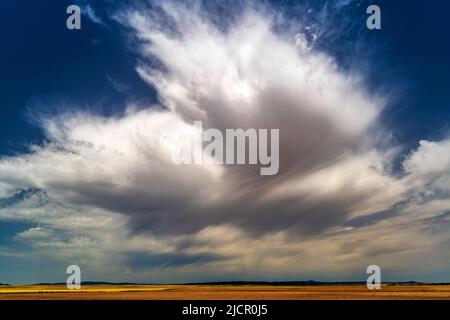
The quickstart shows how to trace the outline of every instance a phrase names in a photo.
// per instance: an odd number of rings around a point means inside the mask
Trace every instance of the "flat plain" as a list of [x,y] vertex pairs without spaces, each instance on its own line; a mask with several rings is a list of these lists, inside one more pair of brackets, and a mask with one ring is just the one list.
[[432,300],[441,299],[450,300],[450,285],[383,285],[380,290],[368,290],[364,285],[331,285],[309,286],[282,286],[260,285],[86,285],[78,290],[68,290],[65,285],[37,285],[19,286],[1,285],[0,290],[0,300]]

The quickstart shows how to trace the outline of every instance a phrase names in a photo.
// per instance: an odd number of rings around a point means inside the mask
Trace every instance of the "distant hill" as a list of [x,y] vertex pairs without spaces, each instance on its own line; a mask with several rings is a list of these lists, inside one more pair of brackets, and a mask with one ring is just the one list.
[[[255,282],[247,281],[238,281],[220,282],[186,283],[186,285],[249,285],[260,285],[283,286],[325,286],[334,285],[332,286],[341,285],[346,285],[344,286],[353,285],[366,285],[366,281],[353,281],[331,282],[323,282],[311,280],[305,281],[278,281],[274,282],[266,281],[253,281]],[[383,284],[388,285],[425,285],[430,283],[411,281],[406,281],[404,282],[383,282]],[[447,283],[440,283],[436,285],[443,285]]]
[[[85,281],[80,283],[82,284],[80,285],[150,285],[148,284],[142,283],[122,282],[117,283],[113,282],[93,281]],[[43,285],[41,286],[48,285],[66,285],[66,283],[65,282],[61,283],[36,283],[32,285]]]
[[307,286],[326,284],[324,283],[312,280],[308,280],[306,281],[278,281],[274,282],[266,281],[235,281],[213,282],[209,282],[187,283],[184,284],[188,285],[262,285],[283,286],[290,286],[294,285],[303,286],[309,285]]
[[[330,282],[324,282],[312,280],[307,280],[305,281],[232,281],[202,282],[180,283],[171,283],[174,285],[234,285],[238,286],[241,285],[255,285],[262,286],[260,285],[275,286],[333,286],[340,285],[344,286],[353,285],[366,285],[366,281],[352,281]],[[112,285],[117,286],[124,285],[170,285],[170,283],[144,283],[122,282],[117,283],[100,281],[85,281],[80,284],[85,286],[94,285]],[[383,282],[384,285],[447,285],[450,283],[434,283],[411,281],[405,281],[401,282]],[[64,285],[67,283],[37,283],[33,285]]]

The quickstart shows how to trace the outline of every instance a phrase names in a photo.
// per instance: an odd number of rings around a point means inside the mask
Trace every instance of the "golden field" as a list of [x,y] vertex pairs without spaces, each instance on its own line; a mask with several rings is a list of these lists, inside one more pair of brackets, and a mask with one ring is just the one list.
[[368,290],[365,286],[357,285],[289,286],[249,285],[85,285],[79,290],[68,290],[65,285],[45,285],[11,286],[0,286],[0,300],[140,300],[332,300],[404,300],[408,299],[417,300],[442,299],[450,300],[450,285],[385,285],[379,290]]

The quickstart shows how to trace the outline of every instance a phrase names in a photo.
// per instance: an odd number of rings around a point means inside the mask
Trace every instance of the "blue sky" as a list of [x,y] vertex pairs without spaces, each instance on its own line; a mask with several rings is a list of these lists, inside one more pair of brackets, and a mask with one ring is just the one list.
[[[336,70],[321,59],[313,68],[324,68],[325,78],[335,73],[344,80],[343,104],[352,101],[353,92],[363,103],[384,105],[375,119],[369,118],[340,120],[339,110],[328,116],[339,121],[367,121],[367,127],[351,141],[305,141],[305,145],[314,145],[312,153],[325,163],[342,158],[319,152],[329,143],[347,145],[339,154],[358,153],[353,162],[368,158],[377,163],[390,162],[377,177],[368,177],[393,192],[354,206],[352,200],[332,197],[304,206],[295,203],[302,195],[286,196],[264,208],[246,206],[240,212],[240,202],[232,203],[225,200],[210,210],[218,214],[203,224],[190,222],[204,219],[195,213],[209,210],[188,206],[200,200],[190,195],[192,190],[177,190],[178,186],[165,172],[154,175],[142,172],[143,181],[139,181],[140,170],[124,171],[124,176],[134,177],[119,198],[112,191],[123,178],[109,176],[108,169],[96,178],[87,168],[91,162],[71,164],[62,155],[52,154],[51,145],[88,157],[64,139],[85,129],[109,147],[122,140],[121,136],[111,138],[107,135],[123,127],[146,126],[147,111],[160,108],[173,111],[170,103],[184,105],[163,84],[172,82],[180,86],[200,75],[177,65],[178,61],[189,63],[192,51],[203,49],[190,44],[196,39],[210,40],[208,33],[189,38],[197,27],[193,22],[181,22],[172,26],[169,20],[158,21],[152,14],[160,6],[155,1],[78,1],[83,14],[81,30],[69,30],[65,27],[66,9],[74,1],[4,1],[0,4],[2,37],[0,91],[0,182],[4,182],[6,190],[0,192],[0,241],[0,282],[27,282],[64,281],[64,265],[81,262],[91,280],[135,281],[184,281],[246,279],[276,279],[358,280],[365,277],[362,265],[372,263],[369,252],[384,252],[379,261],[387,261],[387,277],[392,280],[450,281],[446,233],[450,208],[444,205],[450,191],[445,178],[448,168],[443,165],[430,171],[439,173],[431,179],[425,168],[434,166],[422,160],[430,157],[445,165],[450,125],[450,34],[449,4],[441,1],[377,1],[382,13],[382,29],[370,31],[365,27],[367,1],[276,1],[239,3],[233,0],[225,6],[215,2],[204,3],[199,10],[211,28],[232,30],[244,9],[256,7],[256,15],[266,19],[277,17],[272,34],[282,40],[301,33],[312,48],[306,55],[312,59],[324,55],[333,59]],[[320,251],[327,252],[327,243],[317,240],[330,232],[349,225],[358,230],[354,236],[345,234],[341,250],[350,256],[361,250],[352,243],[362,238],[368,249],[356,259],[358,263],[341,263],[342,256],[330,257],[335,266],[323,270],[317,266]],[[408,221],[418,231],[407,236],[427,245],[404,252],[393,249],[408,241],[395,242],[392,236],[397,231],[383,229],[384,246],[374,249],[368,240],[391,219],[401,228]],[[186,37],[174,44],[173,57],[162,56],[157,45],[144,42],[152,27],[166,29],[163,34],[173,27]],[[276,232],[286,232],[286,243],[280,240],[287,256],[296,251],[299,258],[281,270],[272,262],[253,268],[265,254],[276,250],[266,243],[282,235]],[[68,216],[90,212],[83,218],[109,222],[97,230],[62,227],[53,217],[65,211]],[[245,216],[261,211],[272,212],[299,205],[279,218],[264,212],[260,225],[253,228]],[[411,266],[415,253],[420,257],[445,256],[437,263]],[[185,8],[183,1],[170,2],[181,14],[194,16],[200,13]],[[163,75],[155,85],[150,69],[167,68],[173,73]],[[249,241],[255,250],[238,256],[235,249]],[[93,161],[107,166],[118,159],[99,157]],[[123,248],[110,248],[107,241],[127,242]],[[42,163],[67,170],[49,173]],[[131,166],[141,166],[144,160],[127,158]],[[229,251],[220,252],[221,239],[230,244]],[[308,243],[308,249],[287,246],[298,242]],[[309,168],[326,181],[329,173]],[[214,244],[202,246],[203,237],[214,239]],[[53,126],[69,129],[64,133],[50,131]],[[108,120],[117,121],[117,128],[107,128]],[[145,47],[153,45],[158,53],[149,54]],[[270,124],[274,116],[268,110],[264,115]],[[255,195],[249,192],[245,202],[253,203]],[[73,165],[80,171],[74,176],[68,174]],[[336,200],[336,215],[327,207]],[[111,241],[109,233],[121,233],[119,238]],[[323,216],[319,223],[308,210]],[[380,153],[374,161],[371,157],[373,149]],[[293,220],[293,211],[305,217]],[[268,48],[277,57],[278,47]],[[203,90],[217,90],[201,83]],[[219,108],[226,102],[212,100]],[[302,168],[293,166],[303,179]],[[229,52],[240,45],[230,43]],[[422,139],[431,143],[420,148]],[[430,213],[425,217],[416,216],[425,211]],[[251,261],[243,267],[239,260]],[[22,161],[32,163],[29,170]],[[243,181],[236,181],[236,186],[244,186]],[[296,263],[307,265],[297,270]],[[400,180],[407,174],[412,180]],[[325,130],[310,135],[327,134]],[[356,189],[354,197],[362,197]],[[146,244],[139,248],[139,239]]]
[[[134,71],[137,56],[122,44],[126,42],[121,27],[113,24],[109,27],[97,24],[87,18],[83,18],[83,29],[73,33],[64,27],[67,18],[66,9],[72,2],[68,1],[42,1],[30,3],[25,1],[10,1],[2,3],[3,16],[2,20],[2,28],[8,49],[2,51],[3,70],[2,85],[9,89],[2,91],[3,108],[2,106],[1,146],[2,154],[7,154],[22,149],[30,140],[42,138],[39,132],[26,115],[36,104],[40,106],[58,104],[58,101],[68,101],[78,106],[95,105],[95,111],[110,114],[121,112],[126,99],[134,99],[138,101],[150,101],[155,99],[154,93],[140,79]],[[117,91],[109,79],[126,82],[129,87],[129,92],[127,96]]]
[[[125,102],[131,100],[144,104],[156,99],[154,91],[140,79],[134,68],[139,57],[127,44],[126,30],[111,18],[110,14],[118,4],[113,1],[97,1],[89,4],[105,23],[98,24],[84,16],[82,30],[73,32],[64,28],[66,16],[65,9],[73,2],[44,0],[39,2],[9,1],[1,3],[3,15],[1,24],[4,40],[8,44],[0,54],[3,65],[2,87],[9,88],[2,91],[2,122],[0,134],[0,150],[2,154],[10,154],[22,149],[31,141],[42,139],[41,131],[34,125],[27,115],[37,105],[51,113],[60,100],[80,107],[90,108],[105,115],[123,112]],[[446,4],[429,2],[425,15],[422,3],[411,3],[384,1],[379,3],[383,8],[383,29],[376,32],[357,31],[364,45],[356,58],[369,65],[370,76],[368,80],[375,88],[390,85],[403,89],[395,98],[385,120],[402,142],[412,145],[422,138],[440,138],[446,135],[448,130],[450,87],[450,43],[446,40],[446,32],[450,27],[446,14]],[[358,49],[353,28],[341,31],[333,41],[325,41],[321,45],[343,59],[355,56],[346,54],[348,50]],[[355,7],[342,14],[349,23],[365,22],[364,6]],[[274,1],[274,7],[292,7],[292,1]],[[124,84],[124,92],[118,92],[112,81]],[[321,7],[325,3],[320,1],[315,5]]]

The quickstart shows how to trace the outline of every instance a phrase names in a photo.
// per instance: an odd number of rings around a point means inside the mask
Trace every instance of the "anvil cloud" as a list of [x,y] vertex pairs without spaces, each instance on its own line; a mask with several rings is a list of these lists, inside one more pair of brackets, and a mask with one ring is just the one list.
[[[135,69],[149,85],[156,89],[160,103],[140,111],[130,110],[121,116],[103,117],[85,112],[70,112],[38,120],[46,134],[46,144],[32,146],[29,153],[0,158],[0,194],[3,198],[0,208],[0,220],[35,222],[35,227],[16,235],[17,241],[26,241],[52,257],[76,256],[87,263],[94,256],[99,266],[114,261],[124,269],[131,268],[156,279],[166,272],[175,277],[196,277],[191,265],[210,277],[255,275],[275,278],[322,273],[344,277],[352,271],[374,262],[396,269],[428,254],[419,246],[412,245],[410,239],[418,239],[434,248],[448,247],[444,225],[449,223],[446,213],[450,208],[450,142],[421,142],[419,148],[406,155],[400,172],[393,172],[393,162],[400,149],[392,143],[378,116],[385,106],[385,98],[367,90],[362,74],[342,69],[332,57],[318,49],[300,33],[276,30],[279,21],[262,9],[248,8],[223,25],[217,24],[218,17],[205,14],[199,7],[189,8],[164,2],[153,11],[127,9],[116,17],[132,34],[142,59]],[[171,162],[171,141],[164,138],[178,131],[192,130],[193,121],[202,121],[205,128],[280,128],[280,168],[276,176],[261,176],[255,166],[199,165],[177,165]],[[450,265],[447,258],[440,266]],[[436,228],[433,237],[429,228]]]

